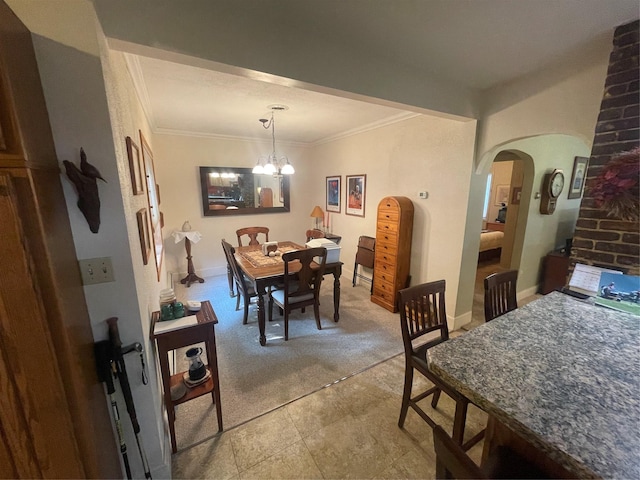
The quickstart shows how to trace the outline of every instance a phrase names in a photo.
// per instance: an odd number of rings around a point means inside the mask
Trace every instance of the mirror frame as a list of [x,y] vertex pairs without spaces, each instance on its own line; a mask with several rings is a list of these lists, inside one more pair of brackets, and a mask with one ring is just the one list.
[[[242,215],[290,212],[290,180],[288,175],[282,175],[282,191],[284,202],[284,206],[280,207],[248,207],[233,209],[209,210],[208,187],[208,177],[209,173],[216,172],[220,173],[225,172],[235,173],[241,175],[253,175],[252,168],[232,167],[206,166],[199,166],[200,174],[201,192],[203,212],[203,216],[219,216]],[[263,175],[254,175],[258,177]]]

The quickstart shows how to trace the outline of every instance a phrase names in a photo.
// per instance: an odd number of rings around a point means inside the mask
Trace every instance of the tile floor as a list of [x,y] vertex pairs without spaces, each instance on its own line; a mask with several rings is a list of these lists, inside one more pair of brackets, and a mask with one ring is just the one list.
[[[394,478],[418,479],[434,478],[435,468],[431,428],[410,408],[403,430],[397,426],[404,375],[404,356],[399,355],[362,372],[216,436],[173,456],[173,478],[255,479],[326,479],[369,478],[373,479]],[[431,411],[436,422],[451,428],[455,403],[448,397],[442,394],[437,410],[431,410],[429,400],[424,401],[424,408]],[[468,412],[466,436],[470,437],[486,426],[486,414],[472,405]],[[482,446],[482,442],[469,451],[472,458],[479,462]],[[417,377],[415,387],[424,389],[426,380]]]
[[[177,453],[173,457],[173,478],[260,479],[431,479],[435,477],[435,461],[431,428],[410,408],[403,430],[397,426],[404,378],[404,355],[401,354],[332,385]],[[487,264],[478,269],[472,324],[450,335],[454,337],[484,322],[482,306],[482,278],[500,269],[496,264]],[[423,408],[450,433],[455,403],[444,393],[436,410],[431,409],[429,398],[422,402]],[[467,416],[466,438],[469,438],[486,426],[486,414],[471,404]],[[479,464],[483,444],[481,441],[467,453]],[[419,373],[414,380],[414,388],[426,389],[427,382]]]

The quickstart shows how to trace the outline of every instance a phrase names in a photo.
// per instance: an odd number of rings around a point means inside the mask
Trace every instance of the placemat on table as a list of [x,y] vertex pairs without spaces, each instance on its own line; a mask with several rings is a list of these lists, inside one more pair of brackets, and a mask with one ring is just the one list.
[[[261,249],[257,249],[243,252],[239,254],[255,268],[276,265],[284,262],[280,254],[274,257],[267,256],[263,254]],[[278,251],[281,253],[285,253],[289,251],[298,250],[299,248],[293,244],[282,243],[284,244],[278,246]]]

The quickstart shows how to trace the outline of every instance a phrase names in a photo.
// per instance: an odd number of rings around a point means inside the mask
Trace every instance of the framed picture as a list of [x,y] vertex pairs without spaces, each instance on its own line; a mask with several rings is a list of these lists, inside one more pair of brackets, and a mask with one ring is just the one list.
[[511,204],[514,205],[519,205],[521,200],[522,187],[514,187],[511,199]]
[[365,205],[366,183],[366,175],[356,175],[346,176],[346,205],[345,212],[347,215],[351,215],[365,217]]
[[142,208],[136,213],[137,223],[142,255],[144,265],[148,264],[150,254],[151,250],[151,244],[149,232],[149,223],[148,216],[146,208]]
[[162,218],[159,209],[159,188],[156,183],[153,156],[151,149],[144,137],[142,131],[139,131],[146,178],[147,195],[149,207],[149,217],[151,228],[151,236],[158,278],[160,281],[160,277],[163,254]]
[[509,196],[510,186],[508,185],[498,185],[496,188],[495,206],[501,206],[504,202],[504,204],[508,204],[509,200]]
[[574,162],[571,180],[568,193],[568,199],[581,198],[584,188],[588,164],[589,158],[576,156]]
[[280,204],[284,204],[284,180],[282,175],[279,179],[279,200]]
[[126,138],[126,145],[130,171],[133,194],[138,195],[144,193],[144,179],[143,164],[139,148],[135,142],[128,135]]
[[330,176],[326,178],[326,211],[330,212],[341,213],[341,176]]

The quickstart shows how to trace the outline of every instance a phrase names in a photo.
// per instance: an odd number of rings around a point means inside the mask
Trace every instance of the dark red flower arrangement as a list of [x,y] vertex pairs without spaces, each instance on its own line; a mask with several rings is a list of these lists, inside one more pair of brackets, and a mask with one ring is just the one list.
[[605,166],[603,170],[594,181],[590,188],[590,192],[598,207],[608,210],[608,216],[627,221],[633,221],[637,222],[640,218],[640,149],[638,147],[628,152],[624,152],[611,159]]

